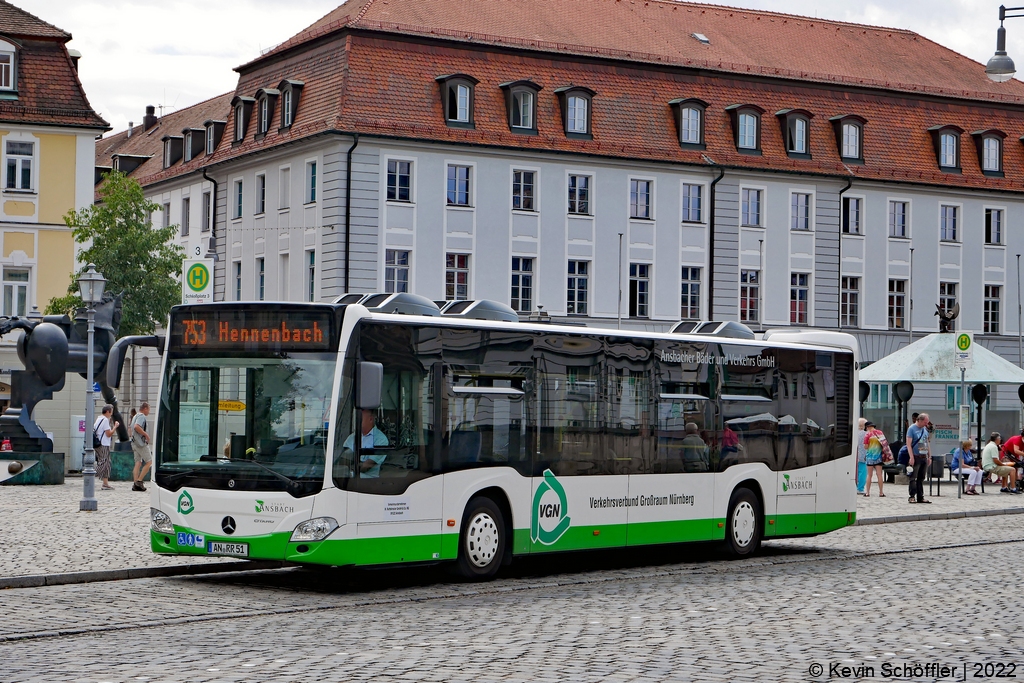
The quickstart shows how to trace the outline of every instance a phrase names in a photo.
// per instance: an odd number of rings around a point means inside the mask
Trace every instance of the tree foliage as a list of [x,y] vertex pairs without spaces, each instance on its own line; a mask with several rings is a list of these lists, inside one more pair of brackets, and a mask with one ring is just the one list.
[[106,291],[113,295],[123,293],[120,336],[152,333],[157,325],[165,323],[171,307],[180,302],[180,275],[184,250],[171,242],[177,232],[177,226],[155,228],[149,225],[148,216],[160,206],[146,199],[143,190],[137,181],[115,170],[105,175],[105,181],[99,191],[101,202],[79,211],[71,211],[63,218],[79,246],[79,261],[84,265],[74,274],[66,296],[51,299],[46,310],[47,314],[73,314],[82,304],[78,290],[78,279],[91,262],[107,281]]

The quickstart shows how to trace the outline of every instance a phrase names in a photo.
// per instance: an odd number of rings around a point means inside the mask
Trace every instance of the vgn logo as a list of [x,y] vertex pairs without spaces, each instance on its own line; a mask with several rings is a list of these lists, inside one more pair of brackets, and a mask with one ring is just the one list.
[[197,292],[203,291],[209,282],[210,276],[208,268],[203,263],[196,263],[189,268],[186,275],[186,281],[190,289]]
[[813,481],[808,479],[791,479],[790,475],[783,473],[782,492],[797,491],[813,491]]
[[543,472],[543,481],[539,484],[533,500],[531,530],[531,541],[545,545],[553,545],[567,531],[571,523],[568,513],[567,499],[564,489],[553,473],[548,469]]
[[194,502],[191,496],[187,491],[183,490],[177,501],[178,512],[183,515],[189,515],[194,509]]

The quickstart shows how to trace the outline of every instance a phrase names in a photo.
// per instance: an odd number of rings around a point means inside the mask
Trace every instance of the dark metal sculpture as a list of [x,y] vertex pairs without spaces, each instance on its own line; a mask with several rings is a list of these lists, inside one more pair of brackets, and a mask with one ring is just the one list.
[[960,310],[959,304],[957,301],[948,312],[942,305],[936,304],[936,311],[935,315],[939,317],[940,333],[948,333],[953,331],[953,321],[958,317]]
[[[30,417],[35,407],[41,400],[53,399],[53,394],[64,389],[66,372],[78,372],[84,377],[87,369],[87,324],[84,309],[79,309],[73,322],[67,315],[15,317],[0,317],[0,337],[20,328],[24,333],[18,343],[17,352],[26,370],[11,372],[11,404],[0,417],[0,440],[9,439],[15,452],[53,452],[53,443]],[[114,419],[122,423],[117,429],[121,441],[128,440],[128,433],[117,407],[117,399],[103,372],[109,350],[116,341],[121,320],[121,295],[114,296],[105,294],[102,302],[96,306],[94,356],[94,371],[105,401],[114,406]]]

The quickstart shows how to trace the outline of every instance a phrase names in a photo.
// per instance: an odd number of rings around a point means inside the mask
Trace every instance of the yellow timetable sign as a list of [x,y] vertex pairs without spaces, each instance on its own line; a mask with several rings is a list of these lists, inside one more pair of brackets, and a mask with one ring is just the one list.
[[246,407],[244,402],[231,400],[220,400],[218,407],[219,411],[234,412],[240,412],[244,411]]

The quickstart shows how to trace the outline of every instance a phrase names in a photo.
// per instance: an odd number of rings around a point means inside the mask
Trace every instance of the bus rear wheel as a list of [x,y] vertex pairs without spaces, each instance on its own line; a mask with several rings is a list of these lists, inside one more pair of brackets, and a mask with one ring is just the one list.
[[762,533],[762,512],[760,503],[757,497],[749,488],[739,488],[733,492],[730,501],[727,518],[725,546],[728,553],[731,557],[739,559],[753,555],[760,548]]
[[467,506],[462,523],[456,569],[458,574],[465,578],[476,580],[482,580],[492,578],[501,566],[506,547],[506,535],[503,514],[494,501],[487,497],[479,496],[472,499]]

